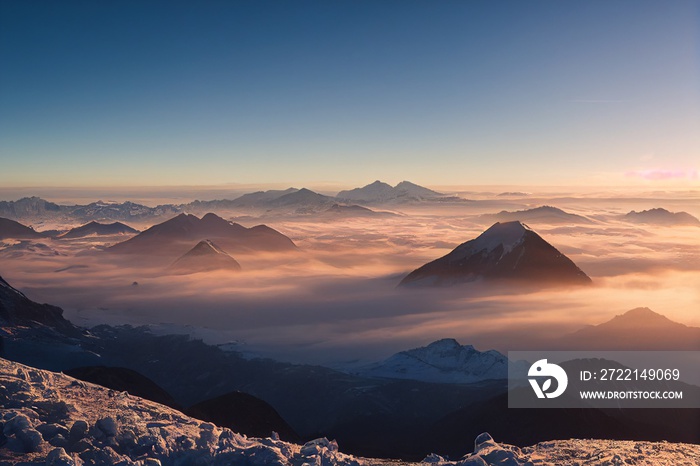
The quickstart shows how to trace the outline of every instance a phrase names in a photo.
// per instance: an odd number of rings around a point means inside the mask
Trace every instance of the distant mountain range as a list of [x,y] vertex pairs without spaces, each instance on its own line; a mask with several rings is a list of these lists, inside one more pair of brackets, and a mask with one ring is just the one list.
[[594,222],[583,216],[566,212],[558,208],[550,206],[541,206],[535,208],[518,211],[504,211],[494,214],[486,214],[481,216],[482,218],[502,222],[517,221],[531,223],[564,224],[590,224]]
[[655,209],[645,210],[640,212],[632,211],[620,218],[626,222],[646,224],[668,226],[700,226],[700,220],[686,212],[671,212],[662,208],[653,208]]
[[480,281],[505,281],[522,283],[538,287],[557,285],[585,285],[591,283],[591,279],[569,259],[523,223],[515,222],[496,223],[475,239],[463,243],[448,254],[413,271],[400,282],[400,286],[441,286]]
[[[356,204],[391,204],[432,201],[451,202],[462,202],[461,198],[445,195],[406,181],[402,182],[393,187],[379,180],[364,187],[342,192],[335,196],[324,195],[305,188],[261,191],[245,194],[233,199],[207,200],[197,200],[183,204],[165,204],[151,207],[131,202],[121,202],[98,201],[85,205],[61,205],[36,197],[27,197],[14,201],[0,201],[0,217],[23,221],[58,220],[65,222],[113,221],[138,222],[161,218],[171,217],[180,213],[203,214],[209,212],[227,212],[245,214],[260,214],[270,210],[280,213],[287,213],[303,215],[325,211],[334,205],[349,206]],[[351,215],[352,211],[346,211],[345,215]]]

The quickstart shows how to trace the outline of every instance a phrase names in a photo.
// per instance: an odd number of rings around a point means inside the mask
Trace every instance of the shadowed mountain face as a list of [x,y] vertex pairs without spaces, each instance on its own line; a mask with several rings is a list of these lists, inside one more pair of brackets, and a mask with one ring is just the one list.
[[63,312],[62,308],[47,304],[38,304],[28,299],[25,295],[8,284],[5,280],[0,277],[0,325],[32,327],[49,327],[69,336],[76,336],[82,333],[78,328],[74,326],[62,316]]
[[236,253],[240,252],[263,251],[269,252],[278,251],[291,251],[297,248],[289,238],[275,230],[264,225],[247,228],[239,224],[230,222],[209,212],[202,219],[190,214],[181,214],[165,222],[155,225],[132,238],[107,249],[111,252],[125,254],[139,254],[155,256],[177,256],[186,253],[194,243],[208,239],[214,241],[227,251]]
[[9,238],[16,239],[37,239],[47,237],[42,233],[38,232],[16,221],[5,218],[0,218],[0,239],[5,239]]
[[594,350],[700,350],[700,328],[687,326],[673,321],[647,308],[636,308],[599,325],[586,327],[563,337],[557,346],[569,349]]
[[278,433],[281,439],[297,443],[301,438],[297,434],[272,406],[258,398],[243,392],[235,391],[198,403],[185,410],[186,414],[199,419],[212,422],[220,426],[227,427],[235,431],[249,436],[262,438],[269,437],[273,431]]
[[85,237],[92,235],[106,235],[129,234],[133,234],[138,233],[138,230],[132,228],[120,222],[116,222],[108,224],[103,224],[93,221],[84,225],[72,229],[59,237],[68,239]]
[[673,226],[689,225],[692,226],[700,226],[700,220],[686,212],[671,212],[662,208],[655,208],[639,212],[632,211],[622,217],[623,220],[634,223]]
[[171,272],[177,274],[186,274],[218,270],[232,270],[237,271],[241,269],[240,264],[233,258],[224,251],[209,240],[204,240],[199,243],[184,255],[177,260],[170,268]]
[[440,286],[479,281],[513,281],[533,286],[572,285],[591,284],[591,279],[569,259],[521,222],[508,222],[495,224],[475,239],[462,244],[445,256],[427,264],[412,272],[401,281],[400,285]]

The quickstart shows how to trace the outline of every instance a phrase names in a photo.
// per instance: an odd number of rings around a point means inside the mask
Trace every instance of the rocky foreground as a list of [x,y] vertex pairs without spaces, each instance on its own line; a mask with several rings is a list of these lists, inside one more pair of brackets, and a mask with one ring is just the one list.
[[[322,438],[300,445],[280,441],[275,435],[265,439],[249,438],[213,424],[196,420],[168,407],[58,374],[0,359],[0,465],[52,465],[56,466],[85,465],[155,466],[160,465],[283,465],[287,466],[400,465],[409,463],[389,460],[360,458],[338,452],[338,443]],[[475,439],[475,452],[457,461],[448,461],[437,455],[430,455],[422,461],[438,465],[473,466],[496,465],[511,466],[540,465],[700,465],[700,445],[627,441],[575,440],[545,442],[522,449],[508,445],[499,445],[486,433]]]

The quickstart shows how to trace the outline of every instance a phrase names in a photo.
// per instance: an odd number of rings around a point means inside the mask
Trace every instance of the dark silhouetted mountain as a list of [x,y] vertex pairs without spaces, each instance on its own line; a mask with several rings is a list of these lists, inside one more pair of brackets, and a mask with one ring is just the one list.
[[594,223],[589,219],[579,215],[568,213],[558,208],[550,206],[542,206],[534,208],[518,211],[502,211],[496,214],[488,214],[482,215],[482,218],[503,222],[516,221],[532,223],[567,224],[589,224]]
[[407,181],[403,181],[394,187],[378,180],[363,187],[339,192],[336,196],[337,199],[364,203],[405,202],[435,199],[443,197],[443,194],[428,189]]
[[240,264],[223,250],[217,246],[210,240],[203,240],[172,264],[169,270],[173,273],[178,274],[186,274],[219,270],[228,270],[239,271],[241,268]]
[[26,197],[15,201],[0,201],[0,216],[18,219],[40,216],[47,214],[54,214],[58,213],[62,210],[61,206],[37,197]]
[[63,318],[63,310],[59,307],[47,304],[39,304],[30,300],[22,293],[8,284],[5,280],[0,277],[0,322],[2,326],[45,327],[49,327],[66,335],[73,336],[80,335],[81,331],[67,320]]
[[470,383],[493,379],[506,379],[508,375],[508,360],[504,355],[496,351],[480,352],[470,345],[461,346],[455,339],[444,339],[432,343],[427,346],[404,351],[398,353],[381,362],[374,364],[353,372],[358,375],[394,379],[409,379],[437,383]]
[[140,373],[130,369],[122,367],[92,366],[85,366],[70,369],[63,371],[65,374],[80,380],[92,383],[121,392],[125,391],[132,395],[172,407],[176,409],[183,410],[170,394],[150,379]]
[[0,239],[5,239],[9,238],[16,239],[34,239],[44,238],[48,237],[44,234],[13,220],[5,218],[0,218]]
[[281,439],[292,442],[300,441],[299,436],[279,414],[272,406],[259,398],[239,391],[234,391],[196,404],[188,408],[185,412],[189,416],[214,423],[220,426],[229,428],[236,432],[253,437],[264,438],[270,436],[273,431],[278,433]]
[[700,226],[700,220],[686,212],[671,212],[662,208],[655,208],[639,212],[632,211],[622,217],[623,220],[634,223],[671,226]]
[[558,285],[582,285],[591,283],[591,279],[568,258],[544,240],[536,233],[520,222],[506,222],[495,224],[475,239],[465,242],[446,255],[415,270],[402,280],[400,285],[439,286],[478,281],[512,281],[539,287]]
[[92,235],[109,235],[132,234],[137,233],[139,231],[119,222],[115,222],[110,224],[103,224],[92,221],[84,225],[72,229],[59,237],[68,239],[85,237]]
[[215,241],[218,245],[228,251],[235,253],[257,251],[288,251],[295,250],[296,246],[289,238],[275,230],[264,225],[247,228],[239,224],[230,222],[210,212],[200,219],[193,215],[183,213],[162,223],[153,226],[130,239],[115,245],[106,250],[122,254],[140,254],[154,256],[180,256],[192,248],[193,243],[205,240]]
[[565,336],[558,341],[557,346],[566,349],[593,350],[700,350],[700,328],[687,326],[673,321],[664,316],[644,307],[639,307],[631,310],[608,321],[598,325],[586,327]]

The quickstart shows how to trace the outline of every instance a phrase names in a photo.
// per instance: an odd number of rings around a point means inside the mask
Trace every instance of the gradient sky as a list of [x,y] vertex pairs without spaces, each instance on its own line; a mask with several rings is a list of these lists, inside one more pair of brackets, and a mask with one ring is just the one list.
[[406,178],[425,185],[521,184],[667,184],[700,187],[700,1],[383,1],[119,1],[0,1],[0,186],[196,185],[230,183],[334,183],[359,186],[380,178],[394,183]]

